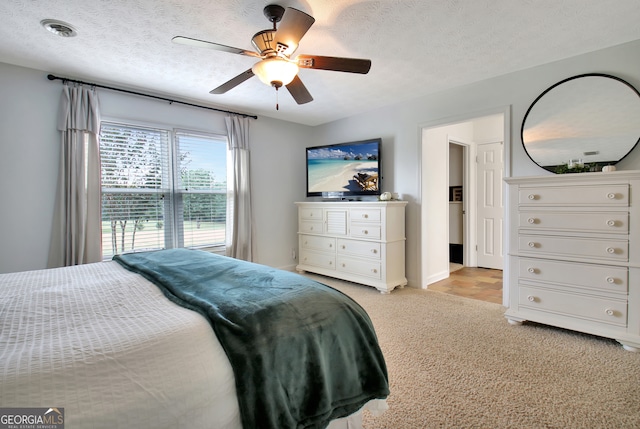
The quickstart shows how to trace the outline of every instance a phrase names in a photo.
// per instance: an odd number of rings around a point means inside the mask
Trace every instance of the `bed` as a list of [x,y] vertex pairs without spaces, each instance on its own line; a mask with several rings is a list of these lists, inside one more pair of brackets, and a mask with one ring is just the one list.
[[361,428],[361,409],[368,408],[375,414],[385,411],[388,386],[386,367],[372,325],[364,309],[341,292],[296,274],[196,250],[175,249],[120,256],[118,260],[64,268],[0,274],[0,409],[34,407],[63,409],[66,428],[217,428],[224,429],[277,428]]

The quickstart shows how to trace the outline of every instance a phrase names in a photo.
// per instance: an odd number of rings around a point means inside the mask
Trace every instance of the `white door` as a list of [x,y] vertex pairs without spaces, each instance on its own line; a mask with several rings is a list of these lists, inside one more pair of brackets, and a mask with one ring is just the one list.
[[477,248],[477,265],[484,268],[503,269],[503,261],[504,257],[503,250],[503,188],[502,183],[504,167],[503,152],[503,142],[485,144],[478,144],[477,149]]

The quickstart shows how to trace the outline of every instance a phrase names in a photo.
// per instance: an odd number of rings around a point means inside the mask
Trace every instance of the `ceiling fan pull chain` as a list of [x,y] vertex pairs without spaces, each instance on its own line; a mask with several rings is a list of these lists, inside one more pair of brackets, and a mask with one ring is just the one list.
[[279,93],[278,88],[279,90],[278,86],[275,86],[276,92],[276,110],[279,110],[279,97],[278,95]]

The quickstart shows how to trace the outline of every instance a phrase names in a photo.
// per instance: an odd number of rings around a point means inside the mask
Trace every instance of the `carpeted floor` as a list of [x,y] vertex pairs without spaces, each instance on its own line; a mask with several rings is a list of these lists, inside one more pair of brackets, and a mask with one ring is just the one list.
[[389,409],[383,416],[374,418],[365,412],[365,429],[491,428],[640,428],[640,353],[627,352],[615,341],[536,324],[511,327],[503,316],[504,309],[501,305],[424,290],[403,288],[384,296],[373,288],[317,276],[309,275],[348,294],[367,310],[375,326],[388,368],[391,393],[388,399]]

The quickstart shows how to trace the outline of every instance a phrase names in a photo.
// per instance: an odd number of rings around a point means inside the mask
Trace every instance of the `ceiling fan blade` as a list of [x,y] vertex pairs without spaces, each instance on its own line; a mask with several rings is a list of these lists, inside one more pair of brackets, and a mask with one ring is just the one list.
[[294,8],[288,7],[284,14],[274,37],[276,44],[284,45],[277,50],[282,53],[289,56],[297,49],[300,40],[306,33],[316,20],[313,17],[301,11]]
[[190,46],[201,47],[232,53],[250,56],[255,57],[262,57],[258,53],[228,46],[212,42],[205,41],[186,37],[182,36],[176,36],[172,38],[172,42],[176,43]]
[[255,75],[252,70],[253,69],[249,69],[244,72],[233,78],[225,83],[214,89],[209,92],[212,94],[223,94],[237,86]]
[[353,73],[366,74],[368,73],[371,67],[371,61],[367,59],[346,58],[311,55],[300,55],[296,57],[299,67],[304,68],[318,69]]
[[309,102],[313,101],[313,98],[299,77],[296,75],[292,81],[286,87],[294,99],[298,104],[305,104]]

